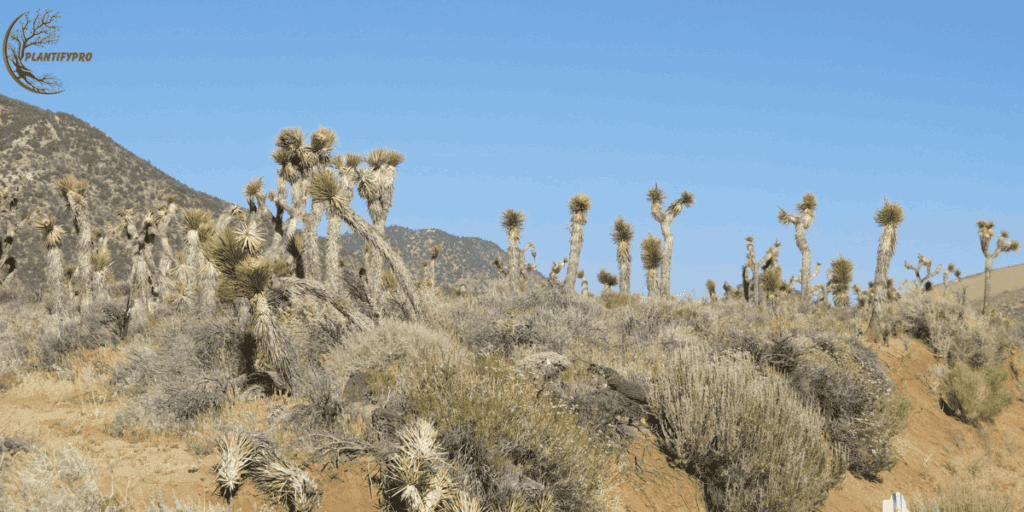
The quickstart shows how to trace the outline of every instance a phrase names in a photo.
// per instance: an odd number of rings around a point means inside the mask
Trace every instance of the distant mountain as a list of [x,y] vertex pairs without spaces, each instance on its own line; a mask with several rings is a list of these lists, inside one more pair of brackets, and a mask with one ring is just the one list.
[[[168,194],[175,194],[181,208],[206,208],[216,216],[230,206],[229,202],[191,188],[168,175],[114,141],[100,130],[70,114],[51,111],[0,95],[0,176],[5,182],[19,172],[27,171],[32,178],[22,190],[19,214],[23,216],[38,208],[40,212],[53,214],[68,233],[63,243],[66,262],[70,262],[75,241],[68,211],[53,184],[54,180],[69,173],[88,181],[89,216],[95,227],[107,226],[113,260],[112,272],[117,279],[124,280],[129,272],[128,258],[118,236],[119,219],[115,212],[120,207],[141,206],[147,208]],[[438,284],[450,289],[464,283],[471,288],[482,281],[500,276],[491,262],[496,258],[506,258],[506,252],[496,244],[478,238],[460,237],[438,230],[412,230],[397,226],[387,226],[386,234],[392,244],[403,254],[406,264],[417,280],[423,277],[420,261],[429,259],[429,248],[436,243],[444,243],[437,267]],[[27,227],[17,233],[15,253],[19,261],[19,280],[30,287],[38,289],[44,281],[45,251],[37,229]],[[343,236],[342,259],[361,266],[363,241],[355,233]],[[539,272],[533,276],[534,280],[543,279]]]

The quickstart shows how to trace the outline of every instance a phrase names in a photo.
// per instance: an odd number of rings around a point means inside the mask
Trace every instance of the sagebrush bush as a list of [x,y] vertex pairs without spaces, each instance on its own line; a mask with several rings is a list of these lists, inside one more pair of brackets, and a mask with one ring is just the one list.
[[327,373],[343,384],[353,372],[359,369],[378,366],[400,358],[405,358],[410,361],[429,359],[433,357],[451,357],[457,359],[467,357],[466,350],[445,333],[424,324],[386,318],[370,330],[351,333],[321,357],[321,364]]
[[[772,327],[769,313],[739,309],[722,310],[724,327],[713,333],[706,321],[702,329],[706,338],[718,340],[717,345],[748,353],[756,364],[771,368],[787,377],[790,386],[800,398],[819,407],[826,421],[826,433],[848,452],[847,462],[850,472],[862,478],[876,479],[879,472],[890,470],[899,459],[890,441],[905,428],[909,415],[909,399],[897,393],[876,354],[853,334],[842,334],[826,322],[811,319],[809,327]],[[795,301],[784,299],[777,305],[781,308],[792,307]]]
[[926,343],[938,357],[952,367],[961,362],[976,368],[994,363],[1005,355],[1005,351],[1013,342],[1006,327],[1000,322],[981,322],[968,307],[954,302],[948,298],[931,293],[912,297],[898,302],[893,330],[903,332]]
[[957,418],[973,426],[977,426],[982,422],[993,422],[995,417],[1013,401],[1013,394],[1002,385],[1006,375],[1000,364],[994,364],[975,369],[966,364],[960,364],[947,372],[940,387],[941,398]]
[[484,507],[503,506],[508,499],[516,498],[535,503],[542,497],[530,494],[540,484],[554,499],[554,510],[579,511],[603,510],[600,489],[609,485],[615,475],[616,460],[612,446],[605,444],[564,405],[545,395],[539,396],[536,385],[516,373],[514,367],[498,357],[481,357],[473,361],[418,361],[410,370],[416,377],[413,385],[405,387],[407,414],[429,419],[437,425],[440,447],[451,455],[456,469],[452,477]]
[[71,444],[58,452],[50,453],[44,450],[33,453],[25,459],[7,461],[12,467],[5,467],[0,480],[0,511],[102,511],[109,505],[116,504],[116,499],[100,494],[96,479],[96,471]]
[[669,455],[696,474],[705,483],[705,501],[710,511],[806,511],[823,503],[829,492],[841,479],[846,467],[842,450],[835,451],[824,433],[825,421],[813,408],[803,403],[782,376],[760,370],[749,356],[735,351],[721,352],[699,343],[680,348],[673,354],[669,372],[656,380],[652,394],[660,414],[661,435]]

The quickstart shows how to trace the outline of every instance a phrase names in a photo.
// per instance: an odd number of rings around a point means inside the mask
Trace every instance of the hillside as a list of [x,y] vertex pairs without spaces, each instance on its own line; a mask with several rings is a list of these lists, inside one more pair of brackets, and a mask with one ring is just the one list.
[[[65,261],[70,261],[71,249],[75,244],[70,223],[70,215],[53,184],[54,180],[69,173],[88,181],[89,216],[95,227],[106,226],[113,258],[112,274],[121,280],[128,272],[127,255],[117,235],[117,207],[147,206],[169,194],[177,195],[176,202],[183,208],[204,208],[218,214],[231,206],[230,202],[191,188],[151,165],[148,161],[126,149],[94,126],[70,114],[42,109],[0,94],[0,180],[7,182],[16,172],[26,172],[32,177],[23,189],[19,212],[22,217],[38,208],[40,212],[54,214],[67,232],[64,243]],[[500,274],[490,261],[507,255],[497,244],[477,238],[464,238],[438,230],[412,230],[397,226],[388,226],[385,233],[395,247],[401,251],[410,270],[418,278],[422,277],[421,261],[428,258],[429,247],[435,243],[445,243],[437,267],[438,284],[450,288],[465,284],[470,287]],[[19,261],[19,280],[33,289],[43,282],[44,248],[36,229],[28,228],[18,233],[15,254]],[[361,265],[363,242],[356,234],[345,235],[342,259]],[[542,279],[540,273],[535,273],[534,280]],[[326,242],[322,236],[320,242],[323,247]]]

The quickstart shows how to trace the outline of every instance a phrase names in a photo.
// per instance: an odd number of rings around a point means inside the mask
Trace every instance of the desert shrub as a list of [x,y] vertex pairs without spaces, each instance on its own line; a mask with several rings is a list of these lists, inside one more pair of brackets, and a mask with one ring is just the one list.
[[647,300],[629,304],[609,312],[611,332],[617,337],[621,338],[621,344],[638,345],[649,345],[655,342],[663,330],[671,325],[682,321],[679,314],[680,308],[677,302],[661,300]]
[[996,362],[1005,354],[1005,350],[1012,342],[1007,327],[1000,321],[984,323],[973,321],[974,315],[966,307],[938,296],[928,294],[900,302],[892,330],[904,332],[926,343],[939,358],[944,359],[950,367],[962,362],[977,368]]
[[449,309],[438,322],[458,338],[464,341],[467,347],[475,351],[493,350],[508,354],[518,347],[541,346],[556,351],[575,343],[590,341],[599,336],[601,329],[597,322],[603,310],[596,299],[582,298],[574,294],[565,293],[560,289],[545,289],[530,289],[523,293],[505,296],[489,293],[473,299],[469,304],[459,303],[459,309]]
[[871,480],[876,479],[879,472],[890,470],[899,459],[890,440],[905,429],[909,413],[909,400],[894,390],[882,364],[875,353],[851,334],[843,335],[830,328],[782,328],[773,333],[755,323],[732,322],[720,338],[726,347],[751,354],[752,361],[761,366],[769,367],[787,377],[790,386],[801,399],[818,407],[825,419],[827,434],[848,452],[847,467],[854,475]]
[[368,331],[354,332],[345,337],[341,343],[331,348],[321,359],[321,364],[327,373],[340,382],[344,382],[357,369],[379,366],[399,358],[410,360],[422,360],[432,356],[452,357],[457,358],[465,357],[465,351],[450,336],[423,324],[384,317],[378,325]]
[[824,433],[825,419],[810,406],[804,404],[782,376],[762,372],[749,356],[735,351],[719,352],[704,344],[693,344],[676,350],[667,374],[655,380],[652,394],[660,416],[661,435],[667,452],[689,471],[694,473],[705,483],[705,502],[711,511],[808,511],[824,502],[830,489],[841,480],[845,467],[841,450],[835,452]]
[[541,498],[530,492],[543,486],[554,500],[553,509],[571,511],[603,510],[599,490],[610,483],[616,460],[611,448],[601,443],[573,412],[546,395],[538,398],[536,385],[516,373],[513,366],[496,357],[479,357],[474,361],[418,362],[412,370],[418,383],[407,387],[406,414],[428,419],[438,426],[440,448],[451,455],[455,469],[454,479],[484,507],[502,506],[512,496],[534,503]]
[[947,372],[940,387],[941,396],[947,408],[959,419],[973,426],[978,426],[982,421],[991,423],[994,419],[1013,399],[1012,393],[1003,386],[1003,381],[1006,376],[1000,364],[994,364],[975,369],[966,364],[960,364]]
[[0,510],[28,510],[35,511],[68,510],[99,511],[116,502],[113,498],[103,496],[99,491],[96,472],[89,462],[83,458],[73,446],[69,445],[57,453],[36,452],[26,459],[7,461],[14,466],[3,470],[0,491]]
[[86,316],[79,322],[70,322],[61,324],[56,332],[42,334],[36,346],[35,356],[38,362],[38,368],[48,370],[62,363],[69,354],[79,351],[113,343],[111,337],[97,317],[91,316]]

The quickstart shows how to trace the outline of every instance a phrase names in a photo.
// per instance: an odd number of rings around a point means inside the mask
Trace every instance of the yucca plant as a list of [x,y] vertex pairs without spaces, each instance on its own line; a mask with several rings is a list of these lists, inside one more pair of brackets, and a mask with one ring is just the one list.
[[400,442],[398,451],[387,456],[378,465],[378,472],[381,506],[386,510],[390,510],[395,500],[407,510],[418,512],[434,512],[454,498],[457,488],[451,476],[451,467],[437,442],[437,431],[430,422],[422,418],[416,418],[413,422],[400,428],[397,433]]
[[593,294],[589,291],[589,287],[588,282],[585,278],[585,270],[578,270],[578,278],[580,279],[581,285],[580,295],[585,296],[593,296]]
[[153,288],[151,269],[146,260],[145,252],[148,245],[145,234],[140,232],[137,222],[137,214],[134,208],[118,208],[117,213],[122,219],[122,232],[131,263],[131,268],[129,280],[131,284],[131,309],[128,316],[138,322],[144,321],[150,311],[150,303],[155,295]]
[[[320,280],[319,263],[319,247],[316,242],[318,234],[314,226],[319,224],[319,219],[314,219],[314,213],[305,211],[308,200],[307,180],[323,162],[325,166],[330,156],[322,154],[306,143],[301,129],[297,127],[283,128],[275,141],[275,148],[271,154],[271,159],[279,165],[278,176],[292,185],[292,215],[284,229],[294,237],[297,232],[297,224],[300,220],[303,224],[303,232],[307,237],[306,243],[302,245],[302,254],[305,278]],[[318,136],[317,140],[322,144],[330,141]]]
[[708,291],[709,295],[709,299],[712,303],[717,302],[717,298],[716,290],[717,286],[714,280],[708,279],[705,284],[705,286]]
[[[610,273],[604,269],[601,269],[598,274],[598,282],[604,286],[601,292],[602,296],[609,293],[612,293],[612,287],[618,285],[619,285],[619,278],[614,274]],[[621,294],[621,287],[620,292]]]
[[953,282],[958,285],[959,291],[958,289],[959,300],[961,304],[966,304],[966,287],[960,279],[961,275],[961,269],[956,268],[955,264],[950,263],[943,273],[943,295],[948,294],[952,285],[949,279],[951,272],[957,280]]
[[880,326],[881,316],[887,296],[887,289],[885,285],[888,281],[887,272],[896,247],[898,229],[905,217],[901,206],[885,198],[883,207],[876,211],[874,219],[876,223],[884,229],[879,241],[878,253],[872,298],[872,309],[868,329],[877,333]]
[[663,295],[665,289],[658,283],[658,271],[663,262],[662,241],[649,232],[649,236],[645,238],[641,241],[641,259],[643,267],[646,272],[646,281],[649,297],[654,297]]
[[987,310],[987,303],[990,292],[990,278],[993,265],[994,259],[1004,252],[1015,252],[1020,250],[1021,245],[1019,241],[1015,240],[1008,242],[1009,234],[1007,230],[1002,230],[999,238],[997,239],[996,250],[990,253],[989,248],[991,239],[994,235],[994,222],[978,220],[977,223],[981,249],[985,258],[985,273],[982,315],[986,314]]
[[[767,249],[765,256],[760,260],[756,260],[756,254],[753,243],[755,239],[752,235],[745,238],[747,250],[747,261],[743,269],[744,287],[748,301],[751,294],[756,305],[761,305],[766,297],[766,287],[764,281],[764,272],[775,266],[781,245],[779,239]],[[773,280],[774,292],[781,284],[781,268],[779,268],[777,282]],[[748,269],[751,274],[751,278],[747,277]]]
[[[924,288],[931,278],[937,276],[942,270],[941,264],[933,273],[932,269],[933,261],[919,253],[918,256],[918,264],[914,266],[910,264],[909,260],[905,260],[904,265],[908,270],[913,270],[916,278],[919,290]],[[924,267],[924,275],[920,272]]]
[[[379,231],[351,209],[350,202],[345,201],[337,205],[342,214],[342,218],[351,229],[370,244],[375,252],[383,256],[384,261],[395,275],[399,289],[404,293],[411,307],[411,316],[416,317],[422,315],[424,310],[423,301],[415,285],[415,281],[397,250],[392,246],[383,233],[384,227],[382,216]],[[404,158],[399,152],[389,152],[385,157],[381,157],[379,163],[393,167],[401,162]],[[381,207],[385,213],[391,204],[390,193],[383,193],[381,197]],[[384,179],[390,174],[383,172]],[[379,183],[383,187],[386,183]]]
[[570,233],[570,252],[565,281],[562,283],[566,290],[575,292],[575,285],[583,242],[583,227],[587,222],[588,213],[591,206],[591,201],[588,195],[580,193],[575,195],[568,203],[568,208],[571,214]]
[[[110,300],[108,283],[110,279],[109,269],[112,263],[112,258],[110,252],[104,246],[100,250],[94,251],[90,254],[91,284],[92,295],[96,302],[100,304],[104,303]],[[83,308],[88,306],[83,303]]]
[[663,295],[670,295],[671,263],[674,246],[674,237],[671,230],[671,224],[681,212],[683,207],[690,208],[695,204],[695,197],[690,191],[684,191],[680,197],[663,209],[663,202],[666,196],[656,183],[647,193],[647,199],[651,204],[651,215],[660,225],[664,242],[662,248],[663,252],[660,269],[660,286],[664,288]]
[[40,220],[36,222],[35,227],[40,230],[41,236],[47,251],[46,259],[47,263],[46,269],[47,283],[50,295],[50,305],[49,309],[51,314],[61,317],[67,312],[68,300],[64,289],[63,278],[64,265],[61,247],[65,230],[57,224],[54,215],[46,214]]
[[813,223],[817,205],[814,193],[809,192],[803,195],[803,201],[795,206],[798,214],[791,214],[779,207],[778,221],[784,225],[793,225],[795,229],[795,238],[796,244],[802,256],[800,276],[801,290],[801,302],[808,306],[811,301],[811,285],[812,277],[810,268],[811,262],[811,251],[807,242],[806,233]]
[[[398,166],[406,160],[402,153],[382,147],[367,152],[361,159],[366,162],[367,167],[358,169],[355,178],[358,185],[358,195],[366,201],[373,227],[381,236],[385,237],[385,225],[387,216],[392,205],[394,190],[394,181]],[[366,261],[369,292],[374,301],[379,301],[382,297],[383,276],[384,264],[380,253],[371,245]]]
[[547,285],[552,286],[558,284],[558,275],[568,262],[568,257],[566,257],[561,261],[557,261],[553,262],[551,270],[548,277]]
[[[279,179],[279,185],[284,185],[283,197],[279,198],[275,191],[263,192],[264,177],[255,177],[242,188],[242,194],[246,199],[250,216],[254,216],[263,221],[271,221],[273,228],[272,237],[265,254],[274,259],[285,259],[284,247],[285,233],[283,213],[293,211],[287,204],[287,181]],[[267,205],[268,200],[276,204],[276,214],[272,214]]]
[[72,280],[76,292],[82,294],[81,300],[86,308],[91,302],[89,266],[90,245],[92,230],[92,224],[87,211],[88,205],[86,194],[89,185],[88,181],[76,179],[71,173],[55,180],[54,185],[65,202],[65,206],[72,214],[72,226],[74,230],[77,242],[76,251],[76,270]]
[[631,243],[634,237],[634,231],[632,225],[626,223],[621,215],[614,222],[613,229],[610,234],[613,242],[616,246],[616,256],[619,269],[620,293],[628,297],[631,292],[630,288],[631,278]]
[[849,292],[853,276],[854,263],[840,254],[839,257],[831,261],[831,267],[827,272],[828,281],[827,286],[832,295],[833,303],[836,307],[848,307],[851,303]]
[[310,178],[309,190],[314,204],[326,213],[328,220],[326,253],[325,257],[326,283],[328,289],[333,293],[341,293],[341,266],[330,263],[340,258],[341,244],[341,230],[343,222],[339,206],[342,202],[351,200],[353,175],[351,171],[339,160],[340,156],[334,156],[332,160],[332,166],[341,170],[343,179],[347,180],[347,186],[343,186],[335,172],[330,169],[324,169],[317,172]]
[[503,265],[506,272],[507,285],[510,292],[514,293],[518,291],[518,286],[521,266],[524,260],[520,254],[521,250],[519,246],[521,238],[521,234],[526,220],[526,214],[520,210],[515,210],[510,208],[505,210],[502,214],[500,222],[501,226],[507,237],[508,241],[507,253],[508,255],[508,262]]
[[0,289],[4,288],[18,272],[18,261],[13,252],[17,231],[33,223],[38,212],[38,208],[27,217],[20,217],[18,213],[22,187],[28,182],[29,176],[24,173],[18,173],[8,181],[0,176]]

